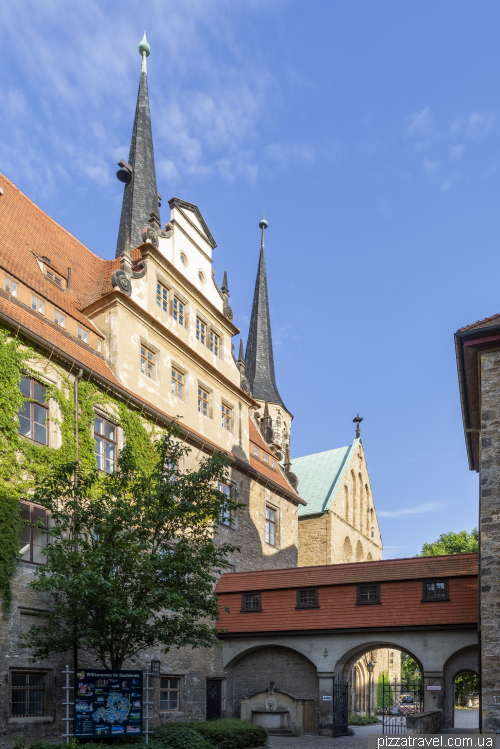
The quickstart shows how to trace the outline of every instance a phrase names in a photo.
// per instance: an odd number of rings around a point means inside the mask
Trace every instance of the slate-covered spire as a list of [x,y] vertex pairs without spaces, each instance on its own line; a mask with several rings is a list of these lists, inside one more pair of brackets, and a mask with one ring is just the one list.
[[139,45],[139,51],[142,57],[142,67],[130,149],[128,163],[123,160],[119,163],[120,169],[117,173],[118,179],[125,183],[120,223],[116,251],[116,257],[122,255],[126,232],[128,226],[131,248],[142,243],[141,232],[148,224],[152,207],[157,190],[147,81],[146,60],[150,53],[150,48],[145,34]]
[[245,371],[254,399],[284,405],[276,385],[268,298],[264,240],[264,233],[268,224],[264,217],[259,224],[262,231],[261,249],[253,302],[249,332],[246,350],[245,365]]

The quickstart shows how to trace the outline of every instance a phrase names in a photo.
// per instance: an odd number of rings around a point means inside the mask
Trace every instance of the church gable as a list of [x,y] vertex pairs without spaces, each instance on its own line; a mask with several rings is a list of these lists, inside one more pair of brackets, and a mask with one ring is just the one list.
[[299,518],[325,512],[330,509],[345,475],[348,466],[351,462],[359,440],[355,439],[352,445],[297,458],[292,461],[292,471],[298,476],[301,496],[307,501],[307,506],[299,509]]

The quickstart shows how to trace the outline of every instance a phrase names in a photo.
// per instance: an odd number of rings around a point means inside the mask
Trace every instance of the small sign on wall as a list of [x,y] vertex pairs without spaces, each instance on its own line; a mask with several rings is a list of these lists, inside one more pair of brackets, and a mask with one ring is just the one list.
[[332,699],[333,699],[331,695],[323,695],[322,698],[323,701],[332,701]]
[[442,689],[442,685],[427,685],[426,687],[427,691],[441,691]]

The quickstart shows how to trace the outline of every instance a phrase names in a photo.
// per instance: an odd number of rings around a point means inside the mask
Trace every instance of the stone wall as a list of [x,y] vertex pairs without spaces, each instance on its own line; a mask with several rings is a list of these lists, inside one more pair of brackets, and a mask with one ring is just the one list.
[[275,681],[275,690],[283,692],[297,699],[315,700],[316,710],[318,703],[318,680],[317,669],[307,658],[296,652],[284,647],[272,646],[260,648],[237,661],[228,674],[228,714],[235,717],[240,717],[240,705],[242,699],[247,699],[268,687],[271,680]]
[[498,612],[500,601],[500,441],[500,351],[493,351],[480,354],[481,374],[481,442],[480,493],[481,543],[480,550],[481,650],[482,690],[482,708],[483,730],[489,733],[500,729],[500,649]]

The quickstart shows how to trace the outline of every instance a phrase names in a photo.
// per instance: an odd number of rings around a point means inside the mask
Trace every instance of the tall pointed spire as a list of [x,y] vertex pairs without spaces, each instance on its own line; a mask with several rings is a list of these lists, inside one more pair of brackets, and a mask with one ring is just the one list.
[[269,223],[263,218],[258,225],[262,230],[261,249],[253,301],[250,325],[245,358],[245,371],[254,399],[284,405],[276,385],[268,297],[265,257],[264,234]]
[[116,251],[116,257],[122,255],[126,233],[128,227],[131,247],[135,247],[142,242],[141,233],[144,227],[148,224],[152,207],[157,191],[152,134],[147,82],[146,59],[150,53],[150,47],[145,34],[138,48],[142,58],[141,74],[128,162],[123,161],[119,163],[120,169],[117,173],[118,179],[125,183],[120,223]]

